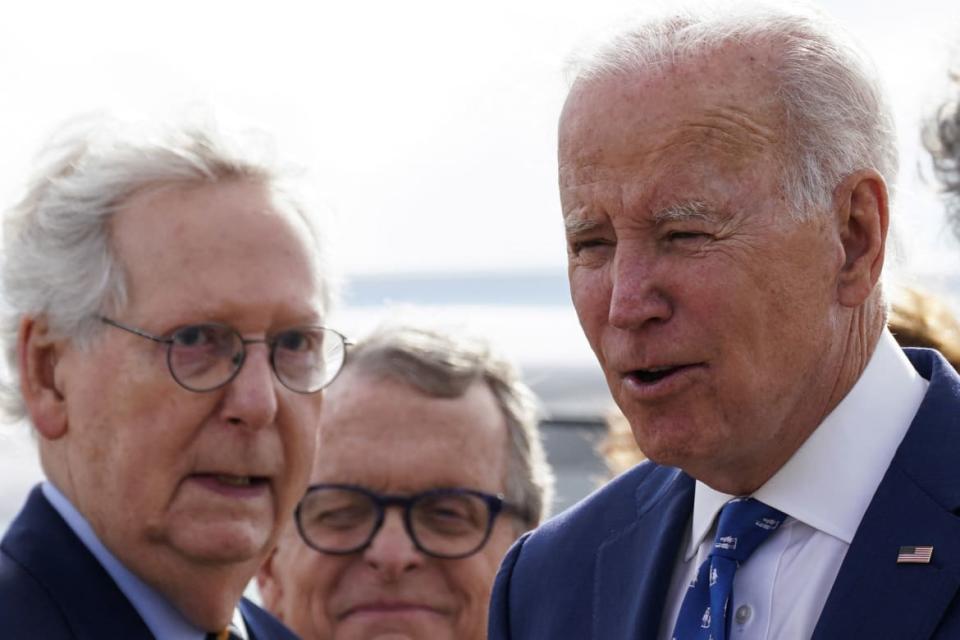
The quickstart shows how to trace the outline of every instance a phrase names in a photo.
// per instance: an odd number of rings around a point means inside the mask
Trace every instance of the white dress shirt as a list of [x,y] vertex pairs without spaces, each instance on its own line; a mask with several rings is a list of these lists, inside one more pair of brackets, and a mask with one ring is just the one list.
[[[88,522],[64,495],[49,480],[40,486],[45,497],[106,571],[139,614],[154,637],[160,640],[204,640],[207,634],[193,625],[161,595],[131,572],[103,545]],[[232,622],[244,638],[249,637],[240,610],[235,608]]]
[[[754,493],[753,497],[787,514],[788,518],[735,573],[729,638],[733,640],[810,639],[855,532],[919,406],[929,384],[914,369],[889,332],[885,329],[870,361],[855,386],[776,474]],[[687,587],[712,550],[716,517],[723,505],[734,496],[723,494],[698,481],[695,487],[694,510],[669,587],[658,638],[670,640]]]

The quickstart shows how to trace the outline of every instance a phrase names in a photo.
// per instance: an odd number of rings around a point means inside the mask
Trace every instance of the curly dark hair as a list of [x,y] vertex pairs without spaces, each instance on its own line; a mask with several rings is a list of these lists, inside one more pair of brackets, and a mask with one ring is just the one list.
[[[936,114],[925,126],[923,136],[924,145],[932,156],[935,173],[941,184],[942,191],[945,195],[947,213],[955,235],[960,239],[960,94],[956,98],[941,105]],[[955,72],[950,76],[960,90],[960,72]]]

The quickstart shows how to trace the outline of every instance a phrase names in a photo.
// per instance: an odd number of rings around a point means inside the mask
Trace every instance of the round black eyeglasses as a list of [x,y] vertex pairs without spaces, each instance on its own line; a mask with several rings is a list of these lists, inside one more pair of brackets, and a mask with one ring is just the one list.
[[232,327],[215,323],[184,325],[166,335],[158,336],[101,315],[100,320],[108,325],[166,345],[168,368],[176,383],[193,392],[212,391],[229,383],[239,372],[245,362],[247,344],[264,343],[269,349],[271,366],[279,381],[291,391],[307,394],[317,392],[330,384],[342,368],[349,341],[337,331],[323,327],[311,326],[286,329],[261,339],[244,338]]
[[446,559],[456,559],[469,556],[479,551],[489,539],[496,516],[505,511],[523,518],[522,511],[499,496],[462,488],[436,489],[408,496],[379,494],[360,486],[345,484],[319,484],[310,486],[296,508],[295,517],[300,536],[308,546],[320,552],[336,555],[344,555],[362,551],[370,545],[383,524],[387,507],[402,508],[405,529],[417,549],[426,555]]

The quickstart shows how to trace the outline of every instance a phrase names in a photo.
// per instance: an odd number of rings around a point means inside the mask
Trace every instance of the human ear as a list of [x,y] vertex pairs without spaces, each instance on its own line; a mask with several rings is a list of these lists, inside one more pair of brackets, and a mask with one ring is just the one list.
[[56,440],[66,434],[68,425],[64,396],[59,391],[56,382],[56,370],[63,341],[54,338],[45,317],[23,317],[19,326],[17,340],[17,361],[21,392],[28,414],[34,427],[40,435],[49,440]]
[[274,547],[267,558],[261,565],[257,572],[256,577],[257,586],[264,606],[275,616],[283,622],[283,612],[280,606],[282,599],[282,589],[281,584],[277,578],[274,567],[275,558],[278,552],[278,547]]
[[871,294],[878,283],[883,265],[889,223],[888,194],[884,180],[874,169],[859,170],[846,177],[834,191],[834,204],[844,256],[844,260],[838,281],[838,298],[840,303],[849,307],[857,307],[863,304]]

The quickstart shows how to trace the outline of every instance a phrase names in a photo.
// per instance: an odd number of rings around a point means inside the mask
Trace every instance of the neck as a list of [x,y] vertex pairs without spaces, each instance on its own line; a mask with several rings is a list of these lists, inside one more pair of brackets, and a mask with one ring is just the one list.
[[235,609],[251,576],[256,572],[259,561],[227,566],[200,566],[188,560],[169,558],[170,553],[162,551],[154,555],[152,561],[128,568],[157,591],[189,621],[195,626],[206,631],[215,631],[225,628],[231,620]]
[[800,394],[797,402],[786,415],[784,425],[779,429],[767,429],[763,439],[730,460],[710,460],[700,468],[684,469],[692,476],[718,491],[732,495],[749,495],[755,492],[783,467],[857,383],[872,356],[886,322],[880,304],[875,307],[866,305],[852,312],[844,329],[825,351],[818,370],[807,374],[799,383],[810,387],[810,393]]
[[[60,469],[54,466],[47,479],[69,503],[65,508],[62,504],[58,509],[68,508],[84,519],[82,523],[73,520],[69,513],[62,512],[77,534],[104,565],[105,569],[121,584],[128,584],[127,572],[153,591],[152,597],[162,598],[192,625],[206,631],[215,631],[227,626],[250,578],[259,566],[261,558],[257,557],[237,562],[216,562],[183,556],[175,550],[156,541],[126,553],[109,542],[88,515],[84,514],[69,483],[69,474],[56,473]],[[121,565],[124,573],[117,575],[111,567]],[[109,554],[109,558],[102,557],[100,547]],[[136,593],[144,593],[138,587]]]

